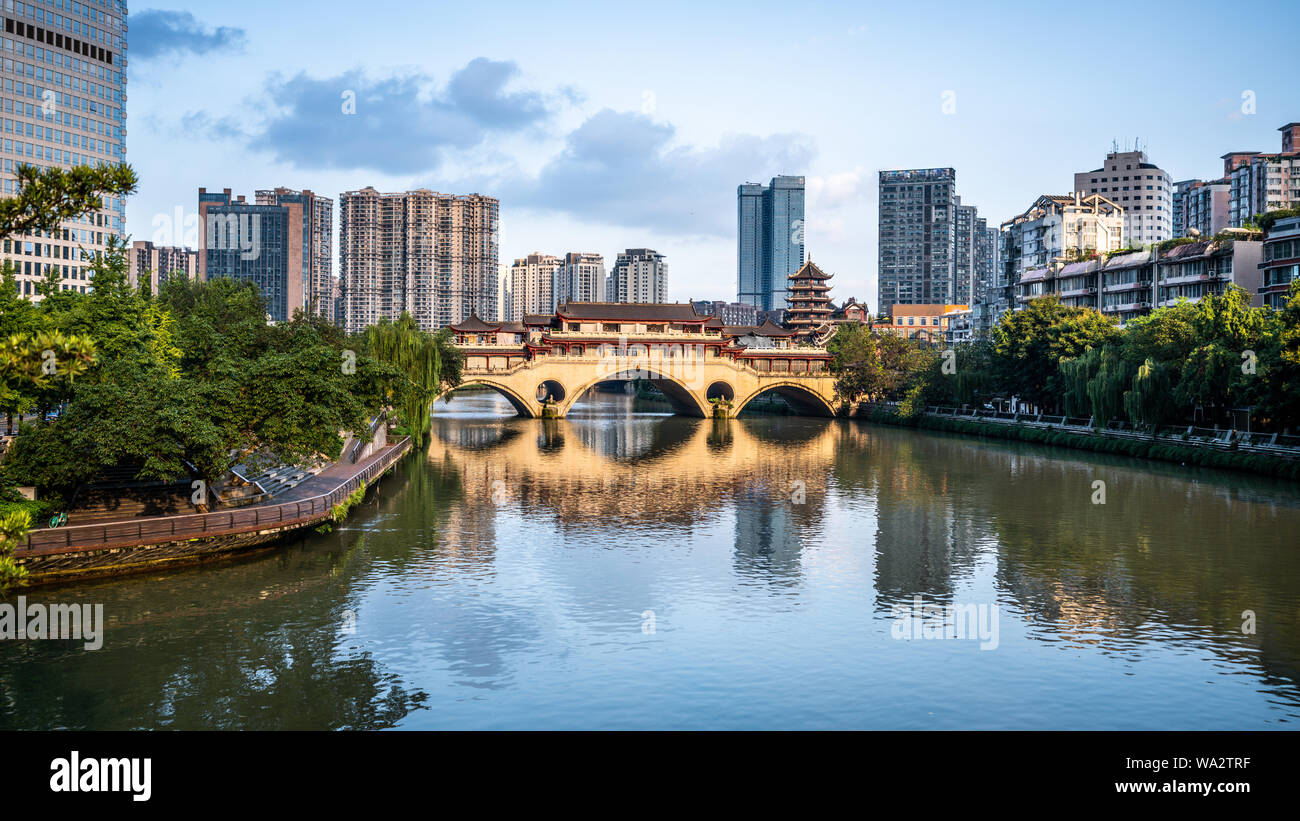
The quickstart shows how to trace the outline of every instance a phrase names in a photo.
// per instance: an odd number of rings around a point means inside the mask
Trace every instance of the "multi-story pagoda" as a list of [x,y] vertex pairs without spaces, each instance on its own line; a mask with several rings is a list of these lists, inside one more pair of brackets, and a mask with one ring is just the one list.
[[788,277],[785,325],[796,333],[796,339],[809,340],[816,338],[827,324],[833,310],[828,295],[830,287],[826,282],[833,276],[824,272],[810,260],[802,265],[797,272]]

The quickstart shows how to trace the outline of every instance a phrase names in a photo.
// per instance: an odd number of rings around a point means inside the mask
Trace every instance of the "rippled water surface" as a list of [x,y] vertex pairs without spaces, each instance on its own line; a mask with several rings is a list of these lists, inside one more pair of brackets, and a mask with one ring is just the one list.
[[[0,642],[0,728],[1264,728],[1291,728],[1300,713],[1300,491],[1295,484],[1020,444],[984,441],[822,419],[755,417],[720,423],[633,411],[630,397],[595,393],[563,421],[517,420],[496,394],[472,393],[436,407],[431,446],[387,477],[343,525],[325,536],[312,532],[271,552],[201,568],[26,593],[31,602],[103,602],[108,625],[103,649],[89,652],[73,642]],[[905,621],[919,601],[923,606],[970,605],[998,629],[980,638],[928,638],[930,621]],[[1096,480],[1105,482],[1105,504],[1094,504]]]

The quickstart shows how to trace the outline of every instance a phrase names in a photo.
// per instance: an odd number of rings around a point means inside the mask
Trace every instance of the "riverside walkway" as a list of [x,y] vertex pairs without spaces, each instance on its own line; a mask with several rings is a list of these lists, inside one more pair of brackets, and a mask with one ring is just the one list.
[[239,543],[252,544],[294,529],[325,521],[335,506],[353,493],[363,483],[371,484],[411,448],[410,437],[401,437],[354,464],[341,460],[273,500],[258,504],[207,513],[146,517],[66,527],[32,529],[14,553],[14,558],[27,565],[40,558],[123,550],[147,546],[191,543],[191,550],[168,552],[193,554],[203,552],[202,543],[243,536]]

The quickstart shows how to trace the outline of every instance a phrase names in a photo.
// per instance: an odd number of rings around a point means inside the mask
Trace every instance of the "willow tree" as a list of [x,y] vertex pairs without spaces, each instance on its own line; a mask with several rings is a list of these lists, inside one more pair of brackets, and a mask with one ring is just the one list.
[[1088,384],[1088,393],[1095,427],[1104,427],[1108,421],[1121,415],[1124,411],[1124,393],[1130,388],[1133,369],[1132,364],[1125,360],[1114,347],[1108,346],[1103,349],[1097,371]]
[[1155,426],[1169,418],[1175,411],[1171,398],[1172,385],[1166,367],[1148,357],[1137,370],[1132,380],[1132,386],[1124,395],[1123,401],[1126,413],[1133,424]]
[[422,331],[408,314],[404,314],[395,322],[383,321],[366,329],[363,335],[363,341],[368,353],[378,361],[395,366],[404,378],[391,389],[388,399],[391,407],[398,411],[405,426],[410,432],[417,446],[423,446],[430,425],[429,408],[438,395],[460,383],[461,355],[451,344],[450,337],[446,329],[433,334]]
[[1102,357],[1101,349],[1089,346],[1081,356],[1062,359],[1058,366],[1062,388],[1062,402],[1065,415],[1071,416],[1092,415],[1092,402],[1089,392],[1090,384],[1100,368]]

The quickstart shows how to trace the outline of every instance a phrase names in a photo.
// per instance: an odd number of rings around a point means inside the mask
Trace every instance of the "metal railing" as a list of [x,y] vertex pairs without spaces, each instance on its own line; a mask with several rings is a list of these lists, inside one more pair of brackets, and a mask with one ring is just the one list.
[[926,414],[1044,428],[1067,428],[1077,432],[1109,437],[1135,439],[1260,454],[1268,454],[1293,459],[1300,458],[1300,436],[1277,433],[1247,432],[1234,429],[1213,429],[1190,426],[1160,426],[1156,429],[1135,427],[1128,422],[1113,420],[1100,428],[1095,426],[1092,418],[1070,417],[1028,413],[1001,412],[982,408],[972,409],[941,406],[931,406],[926,409]]
[[35,529],[28,532],[24,545],[15,551],[15,557],[54,554],[92,548],[126,547],[295,526],[308,524],[322,518],[357,489],[362,482],[369,482],[381,475],[410,449],[411,437],[402,437],[396,441],[376,460],[329,491],[307,499],[199,514],[147,518],[68,527]]

